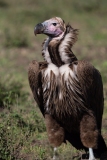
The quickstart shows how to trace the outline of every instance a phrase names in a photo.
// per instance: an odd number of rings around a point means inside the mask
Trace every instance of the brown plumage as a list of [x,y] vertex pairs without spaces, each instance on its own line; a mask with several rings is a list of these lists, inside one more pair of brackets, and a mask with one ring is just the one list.
[[73,45],[77,40],[78,30],[74,29],[69,25],[65,26],[64,22],[60,17],[56,17],[39,24],[35,28],[35,34],[43,33],[49,36],[43,44],[43,48],[42,52],[45,62],[38,62],[35,60],[30,63],[28,73],[29,83],[35,99],[44,117],[48,135],[49,140],[52,146],[56,147],[60,145],[67,140],[77,149],[83,149],[88,150],[88,148],[93,148],[95,153],[100,157],[103,153],[107,151],[105,143],[101,135],[101,131],[103,110],[104,105],[103,92],[103,88],[101,76],[98,70],[93,67],[89,62],[85,61],[79,61],[73,53],[71,49]]

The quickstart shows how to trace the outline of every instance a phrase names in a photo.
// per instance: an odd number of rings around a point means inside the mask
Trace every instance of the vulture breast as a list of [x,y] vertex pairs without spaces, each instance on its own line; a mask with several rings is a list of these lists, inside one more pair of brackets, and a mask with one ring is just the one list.
[[[44,106],[45,108],[45,112],[50,114],[51,115],[60,122],[62,122],[66,123],[66,120],[63,121],[63,118],[66,117],[69,119],[70,124],[72,120],[71,128],[78,124],[79,126],[79,122],[84,110],[86,110],[86,108],[84,105],[84,98],[82,95],[81,87],[78,80],[77,71],[78,64],[65,64],[60,67],[58,67],[51,63],[52,64],[48,64],[48,66],[46,69],[42,70],[42,82]],[[80,115],[80,119],[79,117]]]

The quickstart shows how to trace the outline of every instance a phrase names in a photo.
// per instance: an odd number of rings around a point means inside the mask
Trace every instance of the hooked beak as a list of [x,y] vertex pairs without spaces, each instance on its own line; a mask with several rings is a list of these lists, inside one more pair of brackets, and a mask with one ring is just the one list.
[[40,23],[36,25],[34,29],[34,34],[37,35],[35,34],[40,34],[44,32],[45,28],[45,26],[41,23]]

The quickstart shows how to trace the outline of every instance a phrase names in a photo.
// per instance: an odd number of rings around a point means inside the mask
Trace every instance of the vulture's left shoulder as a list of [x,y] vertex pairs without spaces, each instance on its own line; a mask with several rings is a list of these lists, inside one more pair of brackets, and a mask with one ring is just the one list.
[[93,83],[97,83],[97,82],[101,84],[102,84],[102,80],[100,72],[90,63],[87,61],[78,61],[77,70],[77,74],[80,81],[82,81],[82,83],[85,83],[87,85],[91,85]]

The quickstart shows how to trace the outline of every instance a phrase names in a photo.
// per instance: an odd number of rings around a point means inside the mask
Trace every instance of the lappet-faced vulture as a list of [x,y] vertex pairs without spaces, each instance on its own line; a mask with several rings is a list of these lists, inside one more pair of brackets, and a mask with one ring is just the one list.
[[49,141],[55,150],[59,146],[64,142],[69,141],[75,148],[79,150],[84,149],[87,153],[89,150],[89,160],[95,160],[95,154],[102,160],[107,160],[107,158],[103,158],[105,154],[107,156],[107,148],[103,138],[101,134],[102,120],[103,111],[104,107],[103,88],[102,79],[100,74],[98,70],[92,66],[89,62],[85,61],[79,61],[73,53],[71,49],[77,39],[78,31],[77,29],[73,29],[70,25],[65,25],[65,23],[60,17],[55,17],[50,19],[36,25],[34,31],[35,35],[38,34],[44,34],[49,37],[44,41],[42,53],[44,58],[44,62],[38,62],[34,59],[29,66],[28,73],[29,83],[35,99],[44,117],[45,122]]

